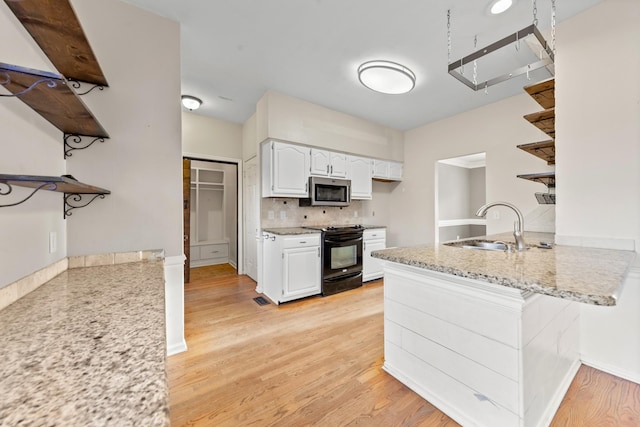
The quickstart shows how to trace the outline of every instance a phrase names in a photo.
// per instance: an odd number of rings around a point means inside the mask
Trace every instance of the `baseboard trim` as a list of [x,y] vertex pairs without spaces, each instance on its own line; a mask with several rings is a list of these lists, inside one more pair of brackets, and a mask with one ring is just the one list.
[[581,357],[581,360],[583,364],[591,367],[598,370],[606,373],[623,379],[629,381],[640,384],[640,373],[636,372],[632,372],[615,366],[604,363],[588,358]]
[[173,345],[167,347],[167,356],[171,356],[180,353],[187,351],[188,349],[187,345],[185,340],[183,338],[182,342],[178,343],[174,343]]

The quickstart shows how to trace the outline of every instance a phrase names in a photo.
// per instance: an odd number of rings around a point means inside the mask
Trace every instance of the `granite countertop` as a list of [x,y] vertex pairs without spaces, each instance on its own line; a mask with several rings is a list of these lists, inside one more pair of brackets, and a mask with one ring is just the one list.
[[[271,228],[264,228],[262,232],[267,232],[278,235],[290,235],[311,234],[321,232],[317,229],[310,229],[302,227],[273,227]],[[386,228],[386,226],[366,225],[362,225],[362,229],[375,229]]]
[[[391,248],[372,252],[372,257],[462,277],[464,277],[589,304],[609,306],[615,305],[623,282],[635,256],[635,252],[628,251],[554,245],[552,249],[533,247],[526,251],[517,252],[472,250],[442,245],[435,246],[422,246]],[[536,244],[541,241],[553,242],[553,234],[543,233],[525,233],[525,239],[529,245]],[[514,242],[512,234],[507,233],[487,237],[487,239]]]
[[128,426],[169,426],[168,391],[165,366],[166,355],[163,264],[160,260],[74,269],[66,271],[19,300],[0,311],[0,426],[76,426],[99,425]]

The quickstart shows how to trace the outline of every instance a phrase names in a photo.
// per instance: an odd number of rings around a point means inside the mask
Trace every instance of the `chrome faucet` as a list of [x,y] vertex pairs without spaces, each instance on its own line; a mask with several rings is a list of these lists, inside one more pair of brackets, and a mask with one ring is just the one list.
[[514,224],[514,235],[516,246],[516,251],[523,251],[527,249],[527,247],[524,238],[524,223],[523,216],[519,209],[512,204],[505,202],[494,202],[492,203],[488,203],[479,208],[477,212],[476,211],[476,216],[480,217],[484,217],[489,209],[495,206],[503,206],[507,207],[511,209],[515,212],[517,216],[517,220]]

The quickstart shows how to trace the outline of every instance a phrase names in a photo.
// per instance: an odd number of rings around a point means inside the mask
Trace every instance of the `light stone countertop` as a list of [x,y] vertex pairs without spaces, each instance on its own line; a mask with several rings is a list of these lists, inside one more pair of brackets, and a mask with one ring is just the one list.
[[[472,250],[448,246],[442,244],[437,246],[421,246],[390,248],[373,252],[372,257],[453,275],[487,282],[589,304],[609,306],[615,305],[624,280],[635,257],[635,252],[627,251],[555,245],[551,249],[533,248],[522,252]],[[541,241],[553,242],[553,234],[528,232],[525,236],[528,245],[534,245]],[[514,241],[512,233],[507,233],[487,237],[491,240]]]
[[166,372],[166,354],[163,261],[146,261],[133,263],[73,269],[64,272],[24,297],[0,311],[0,426],[86,426],[91,425],[114,426],[169,426],[169,405]]
[[[322,232],[317,229],[310,229],[302,227],[272,227],[270,228],[264,228],[262,232],[267,232],[278,235],[291,235],[310,234]],[[371,229],[381,229],[388,228],[385,226],[362,225],[362,230]]]

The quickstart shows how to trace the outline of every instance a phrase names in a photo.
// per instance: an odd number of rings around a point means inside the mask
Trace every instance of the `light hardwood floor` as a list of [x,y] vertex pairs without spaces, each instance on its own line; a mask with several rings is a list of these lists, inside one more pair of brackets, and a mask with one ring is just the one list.
[[[256,284],[246,276],[238,276],[231,272],[214,272],[210,275],[196,273],[185,287],[185,331],[189,351],[170,357],[168,363],[171,421],[173,426],[455,426],[455,422],[382,370],[383,354],[383,287],[381,281],[372,282],[359,289],[327,297],[314,297],[277,306],[273,304],[260,306],[254,302]],[[640,426],[640,386],[583,366],[580,370],[553,421],[552,426]]]

